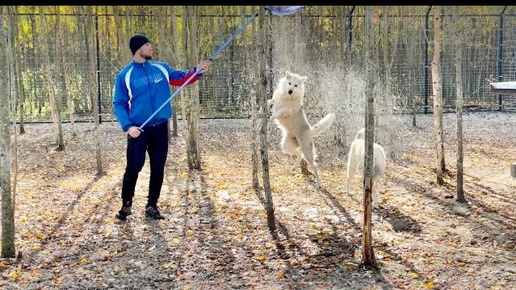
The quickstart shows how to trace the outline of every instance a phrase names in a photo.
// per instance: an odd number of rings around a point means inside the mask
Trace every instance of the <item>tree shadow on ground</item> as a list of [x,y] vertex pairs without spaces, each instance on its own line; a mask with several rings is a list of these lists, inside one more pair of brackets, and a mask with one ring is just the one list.
[[[191,271],[196,272],[193,288],[210,285],[212,283],[216,285],[215,281],[225,278],[220,275],[221,271],[228,272],[233,268],[237,259],[233,253],[224,246],[232,243],[224,233],[223,227],[215,216],[215,207],[214,202],[207,191],[205,178],[207,174],[205,171],[193,170],[189,170],[185,186],[179,194],[180,199],[178,217],[181,222],[178,226],[181,239],[186,243],[197,245],[193,247],[187,246],[182,248],[188,252],[176,251],[172,259],[176,264],[176,275],[180,276]],[[205,261],[199,264],[199,260],[194,258],[195,256],[204,257]]]
[[[333,226],[334,232],[326,237],[314,236],[310,237],[318,246],[322,250],[316,256],[322,259],[328,259],[333,256],[337,256],[338,260],[336,264],[334,260],[332,265],[337,265],[339,268],[338,274],[349,276],[349,271],[354,271],[361,272],[365,275],[373,275],[376,282],[382,284],[382,289],[394,289],[390,282],[384,276],[380,267],[373,271],[368,271],[359,264],[356,264],[354,256],[356,251],[362,248],[362,244],[352,243],[342,238],[342,233],[339,232],[335,226]],[[322,187],[318,192],[319,194],[331,208],[336,209],[345,218],[345,222],[351,225],[352,230],[356,233],[362,233],[363,229],[363,225],[356,223],[350,213],[342,206],[338,200],[332,193]],[[377,262],[376,266],[380,266]]]
[[[472,226],[476,227],[479,231],[490,235],[497,236],[501,228],[511,229],[516,219],[510,216],[508,212],[500,211],[489,203],[488,198],[494,198],[509,205],[514,203],[511,199],[507,198],[507,194],[497,192],[491,188],[477,182],[464,182],[464,192],[467,203],[461,203],[456,200],[456,185],[448,182],[441,185],[434,183],[427,184],[421,181],[424,179],[407,178],[407,176],[398,177],[394,176],[390,181],[406,189],[423,194],[423,196],[439,205],[447,213],[463,218]],[[445,173],[451,180],[457,175],[448,169]],[[402,221],[401,228],[412,227],[411,223]],[[484,213],[480,217],[475,215],[475,207]],[[390,209],[396,212],[398,209]],[[435,174],[434,170],[431,174]],[[432,190],[436,188],[440,190]],[[505,236],[510,238],[510,235]]]
[[[42,246],[53,243],[60,239],[64,239],[66,237],[62,237],[63,232],[66,232],[71,235],[79,235],[76,233],[71,233],[68,229],[71,225],[75,226],[73,221],[77,221],[77,217],[74,212],[74,210],[78,210],[79,206],[83,197],[91,191],[95,184],[102,176],[94,176],[89,183],[85,184],[81,189],[79,194],[75,195],[74,199],[69,199],[65,201],[67,203],[64,208],[43,208],[43,210],[50,211],[56,210],[61,213],[57,218],[54,225],[49,229],[43,233],[46,238],[39,241]],[[116,198],[113,195],[110,199],[99,201],[93,205],[94,210],[89,209],[84,219],[81,219],[81,223],[97,223],[99,222],[97,213],[106,212],[111,203]],[[40,253],[40,248],[33,248],[27,252],[23,253],[27,257],[33,257]],[[53,261],[55,262],[59,262],[59,258],[55,257]],[[47,214],[49,212],[42,212],[41,215]],[[47,220],[42,224],[47,224],[49,220]],[[20,257],[22,253],[19,253]]]
[[411,217],[400,212],[398,208],[388,205],[383,204],[379,206],[374,208],[373,212],[382,218],[382,220],[387,222],[391,225],[392,229],[396,232],[400,232],[421,233],[421,227],[419,223]]

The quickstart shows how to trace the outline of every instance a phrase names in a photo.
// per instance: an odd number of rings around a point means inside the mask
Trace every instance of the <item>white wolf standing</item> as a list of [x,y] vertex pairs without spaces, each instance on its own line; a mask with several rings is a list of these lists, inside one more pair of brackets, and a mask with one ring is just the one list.
[[[353,141],[350,146],[350,150],[348,155],[347,174],[347,192],[349,193],[350,182],[353,177],[358,166],[363,166],[365,151],[365,142],[364,138],[365,134],[365,128],[361,128],[357,133]],[[386,170],[386,157],[384,149],[381,145],[374,143],[373,146],[373,162],[372,179],[373,183],[372,192],[373,204],[376,204],[378,200],[380,178],[382,179]]]
[[267,100],[268,108],[272,111],[271,120],[275,120],[277,126],[281,129],[282,133],[281,147],[283,152],[294,155],[298,158],[292,168],[293,171],[300,163],[303,158],[311,165],[316,181],[316,188],[320,188],[321,182],[315,161],[316,157],[315,149],[313,143],[313,138],[329,128],[335,120],[335,116],[332,112],[328,114],[312,127],[309,123],[303,109],[304,95],[304,83],[308,77],[293,73],[287,70],[285,76],[280,79],[274,92],[272,99]]

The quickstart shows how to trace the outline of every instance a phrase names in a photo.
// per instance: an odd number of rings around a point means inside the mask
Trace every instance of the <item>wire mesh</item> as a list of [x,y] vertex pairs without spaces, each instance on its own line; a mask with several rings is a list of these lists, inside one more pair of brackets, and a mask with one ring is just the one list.
[[[181,7],[74,6],[64,9],[57,18],[57,6],[19,8],[17,12],[18,38],[17,48],[23,83],[25,121],[50,121],[49,90],[54,89],[57,94],[63,121],[93,120],[93,106],[99,106],[102,120],[115,120],[112,108],[113,85],[116,74],[132,60],[127,41],[133,33],[147,34],[156,47],[155,58],[169,63],[178,70],[194,67],[195,63],[183,63]],[[280,17],[268,16],[271,21],[271,75],[275,81],[287,68],[310,77],[312,81],[307,93],[308,103],[312,99],[324,99],[322,87],[331,74],[339,75],[352,68],[359,71],[363,63],[363,8],[351,6],[309,6],[294,15]],[[509,110],[515,107],[514,96],[491,96],[489,82],[516,80],[516,38],[515,34],[516,14],[507,12],[495,14],[461,15],[454,21],[448,14],[443,17],[444,34],[442,62],[444,108],[453,109],[455,100],[453,52],[453,39],[447,28],[458,24],[464,39],[463,87],[465,106],[472,109]],[[373,55],[376,71],[393,96],[392,109],[397,112],[411,113],[432,112],[432,100],[430,64],[432,56],[432,14],[424,14],[428,7],[414,8],[399,6],[375,12],[375,49]],[[253,86],[256,82],[256,66],[259,56],[256,52],[256,26],[253,22],[216,59],[208,74],[200,82],[200,113],[202,118],[223,118],[248,117]],[[199,10],[199,60],[205,59],[215,50],[249,17],[260,8],[252,6],[206,6]],[[52,87],[45,73],[43,42],[48,44]],[[331,105],[315,102],[313,112]],[[41,27],[46,22],[49,33],[45,36]],[[333,82],[344,82],[345,78],[336,78]],[[175,110],[180,116],[181,110],[179,106]],[[343,101],[351,96],[342,96]]]

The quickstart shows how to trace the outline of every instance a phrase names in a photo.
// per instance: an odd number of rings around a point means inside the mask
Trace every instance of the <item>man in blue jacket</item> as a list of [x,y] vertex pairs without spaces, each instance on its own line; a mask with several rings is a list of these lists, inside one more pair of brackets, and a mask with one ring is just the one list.
[[[150,163],[150,175],[148,199],[146,207],[146,217],[157,219],[165,219],[158,207],[158,201],[164,177],[164,169],[168,151],[169,135],[168,122],[172,114],[172,107],[169,101],[140,131],[139,127],[163,104],[170,98],[170,86],[182,86],[198,69],[195,67],[186,71],[176,70],[164,62],[152,61],[153,47],[148,38],[138,34],[131,37],[129,44],[133,57],[133,61],[119,72],[115,80],[113,103],[115,115],[123,131],[127,133],[126,167],[123,179],[121,198],[122,198],[122,206],[115,217],[124,221],[131,212],[132,202],[139,173],[143,167],[146,153],[148,152]],[[211,65],[211,61],[202,61],[196,66],[200,68],[199,75],[194,77],[189,84],[194,84]]]

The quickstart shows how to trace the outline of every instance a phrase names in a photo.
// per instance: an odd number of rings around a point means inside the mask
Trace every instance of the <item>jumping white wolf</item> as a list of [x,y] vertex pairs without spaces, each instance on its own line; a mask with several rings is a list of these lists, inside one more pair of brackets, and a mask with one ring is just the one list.
[[287,70],[285,76],[280,79],[274,92],[272,98],[267,101],[268,107],[272,111],[271,120],[274,120],[282,132],[281,148],[283,152],[297,156],[296,161],[292,168],[293,171],[300,164],[302,159],[306,160],[311,166],[316,180],[316,188],[320,188],[321,182],[315,161],[316,157],[315,149],[313,143],[313,138],[329,128],[335,120],[335,116],[332,112],[328,114],[312,127],[309,123],[303,109],[304,89],[304,83],[308,77],[293,73]]
[[[350,146],[350,150],[348,155],[347,174],[347,190],[348,194],[351,180],[354,177],[355,171],[359,166],[363,167],[365,151],[365,142],[364,138],[366,129],[362,128],[358,132]],[[380,179],[384,176],[386,169],[386,158],[384,148],[380,145],[374,142],[373,147],[373,162],[372,179],[373,183],[372,192],[373,204],[376,204],[378,200],[379,186]]]

